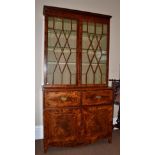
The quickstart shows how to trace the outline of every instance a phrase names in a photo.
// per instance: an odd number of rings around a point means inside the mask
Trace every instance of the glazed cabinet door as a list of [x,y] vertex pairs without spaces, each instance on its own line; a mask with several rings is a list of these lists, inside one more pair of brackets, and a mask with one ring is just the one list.
[[84,133],[85,139],[88,141],[92,141],[92,142],[99,138],[103,138],[108,137],[110,138],[112,133],[112,105],[105,105],[101,106],[96,106],[84,107],[83,110],[83,119]]
[[76,46],[77,40],[77,20],[59,17],[46,17],[46,27],[47,33],[46,31],[45,36],[47,41],[45,45],[46,45],[45,59],[46,69],[47,67],[46,74],[46,84],[59,85],[75,85],[76,83],[76,54],[76,50],[77,44]]
[[82,84],[100,84],[105,85],[107,81],[108,57],[108,34],[109,36],[108,29],[108,24],[96,22],[86,21],[85,20],[82,24]]
[[70,144],[75,145],[78,140],[79,135],[81,118],[81,114],[79,109],[74,109],[64,108],[62,109],[58,108],[60,109],[55,109],[45,110],[44,113],[44,134],[46,142],[45,143],[51,144],[53,145],[62,146]]

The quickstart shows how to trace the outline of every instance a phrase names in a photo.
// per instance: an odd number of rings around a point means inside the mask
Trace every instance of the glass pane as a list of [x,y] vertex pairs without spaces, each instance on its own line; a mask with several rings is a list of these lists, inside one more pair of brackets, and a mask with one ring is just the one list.
[[53,73],[56,63],[52,64],[54,63],[50,62],[47,64],[48,73],[51,74]]
[[100,60],[102,56],[102,52],[101,51],[97,51],[96,50],[95,55],[98,61]]
[[71,74],[70,76],[70,69],[69,71],[68,67],[67,65],[64,69],[63,74],[63,82],[61,83],[66,84],[70,83],[71,77],[70,79]]
[[61,30],[62,28],[62,19],[58,18],[55,18],[54,23],[54,29],[58,29]]
[[94,57],[94,51],[93,50],[88,50],[87,53],[87,55],[90,63],[93,59]]
[[[93,75],[92,68],[91,70],[89,63],[82,63],[82,84],[87,84],[88,82],[88,78],[90,83],[90,81],[93,82]],[[89,77],[88,75],[89,73]],[[90,68],[90,71],[89,69]]]
[[95,33],[95,32],[94,29],[95,31],[94,23],[88,23],[88,32],[91,33]]
[[92,43],[92,47],[95,51],[97,49],[99,42],[99,38],[96,34],[95,36],[93,36]]
[[49,49],[48,52],[49,50],[48,55],[48,62],[56,62],[57,59],[56,58],[54,54],[53,50]]
[[56,59],[57,62],[60,58],[62,51],[60,48],[55,48],[53,51],[54,55]]
[[106,34],[107,34],[108,30],[107,28],[107,24],[103,24],[103,33]]
[[[71,50],[70,55],[68,57],[68,63],[76,63],[76,50]],[[67,52],[65,55],[66,57]],[[68,53],[69,53],[69,52],[68,51]]]
[[98,64],[99,60],[97,59],[95,55],[94,54],[92,61],[92,66],[94,64]]
[[92,84],[94,79],[94,73],[92,69],[93,68],[89,68],[87,75],[87,84]]
[[101,44],[102,49],[105,51],[107,50],[107,36],[106,35],[102,35]]
[[57,65],[57,68],[56,66],[54,73],[53,71],[54,75],[53,73],[53,79],[52,83],[57,84],[63,83],[62,82],[62,74],[61,69],[65,66],[61,65]]
[[82,62],[85,63],[89,63],[90,62],[89,59],[87,52],[87,50],[83,50],[82,53]]
[[57,37],[54,32],[53,30],[48,30],[48,47],[54,47],[56,45],[57,41]]
[[[93,24],[95,23],[91,23],[83,22],[83,26],[82,43],[82,84],[105,84],[106,82],[106,74],[107,48],[107,25],[99,23]],[[88,26],[88,32],[87,29],[87,24]]]
[[97,67],[95,74],[95,84],[99,84],[102,83],[102,73],[99,67]]
[[66,61],[65,57],[62,53],[59,60],[59,63],[65,63]]
[[106,63],[107,59],[107,55],[103,54],[102,54],[100,59],[100,63]]
[[77,30],[77,24],[75,20],[70,21],[72,22],[71,27],[72,25],[72,30]]
[[85,21],[83,24],[83,33],[84,31],[87,32],[87,23]]
[[84,49],[88,49],[91,44],[90,45],[90,40],[87,33],[83,33],[82,38],[82,48]]
[[99,66],[101,70],[102,74],[102,83],[105,83],[106,81],[106,64],[100,64]]
[[102,24],[96,24],[96,34],[102,34]]
[[65,58],[65,62],[67,62],[67,60],[69,60],[71,54],[71,50],[70,50],[67,48],[65,48],[63,52],[64,58]]
[[77,31],[76,33],[77,26],[77,22],[74,20],[57,18],[53,18],[49,17],[48,20],[48,42],[47,67],[47,83],[50,84],[76,84],[76,39]]
[[63,33],[62,32],[59,39],[60,47],[64,47],[66,42],[65,34]]
[[74,63],[68,63],[68,67],[71,72],[70,71],[71,84],[75,84],[76,82],[76,64]]
[[70,48],[76,48],[76,41],[77,37],[76,36],[76,32],[72,31],[70,34],[70,36],[68,40],[68,45],[69,43]]
[[53,19],[54,18],[50,17],[48,19],[48,28],[53,28]]
[[64,30],[71,30],[71,20],[65,19],[63,20],[64,24],[63,22],[64,28]]

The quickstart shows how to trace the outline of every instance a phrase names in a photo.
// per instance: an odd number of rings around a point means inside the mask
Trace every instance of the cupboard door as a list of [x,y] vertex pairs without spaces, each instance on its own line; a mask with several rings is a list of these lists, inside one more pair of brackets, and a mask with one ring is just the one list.
[[81,114],[79,109],[69,109],[65,108],[63,109],[58,109],[48,110],[44,111],[44,119],[45,135],[44,135],[46,139],[47,139],[49,144],[62,146],[64,145],[68,145],[72,143],[72,145],[76,144],[76,143],[78,140],[79,135],[81,118]]
[[101,23],[89,22],[85,21],[84,23],[83,21],[82,38],[82,84],[106,84],[107,76],[107,69],[108,63],[107,65],[108,59],[107,60],[108,56],[108,25],[106,24]]
[[48,23],[47,28],[48,26],[47,39],[48,39],[47,44],[47,54],[46,58],[47,64],[47,80],[46,84],[52,84],[54,85],[59,84],[64,85],[69,84],[71,85],[76,84],[76,50],[77,44],[76,46],[77,40],[77,20],[70,19],[64,18],[48,17]]
[[83,108],[83,118],[84,134],[85,138],[90,141],[94,141],[99,138],[107,137],[111,137],[112,131],[112,105],[108,105],[104,106],[95,106],[87,107]]

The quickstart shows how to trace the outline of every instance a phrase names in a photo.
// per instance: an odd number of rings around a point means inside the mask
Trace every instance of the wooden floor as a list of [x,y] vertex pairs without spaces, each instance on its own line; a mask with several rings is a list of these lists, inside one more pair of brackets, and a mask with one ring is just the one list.
[[[56,147],[50,147],[45,155],[119,155],[120,153],[120,130],[114,130],[113,133],[112,143],[110,144],[106,141],[105,140],[101,140],[93,144],[86,145],[82,146],[72,147],[62,147],[64,148]],[[43,148],[43,140],[36,140],[35,145],[35,155],[44,155]]]

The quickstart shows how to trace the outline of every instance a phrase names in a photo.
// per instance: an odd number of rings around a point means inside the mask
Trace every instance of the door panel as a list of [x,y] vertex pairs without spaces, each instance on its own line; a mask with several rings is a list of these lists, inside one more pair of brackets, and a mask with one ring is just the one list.
[[81,119],[81,114],[79,109],[68,109],[62,108],[64,109],[56,109],[44,111],[44,115],[45,121],[44,120],[45,132],[45,137],[48,138],[49,142],[57,145],[66,145],[70,143],[76,143],[76,142],[78,138]]
[[48,51],[47,58],[47,84],[52,84],[54,85],[59,84],[63,85],[67,84],[74,85],[76,84],[76,54],[77,44],[76,46],[77,38],[77,20],[74,20],[63,18],[48,17],[48,42],[47,53]]
[[106,137],[111,136],[112,130],[112,105],[108,105],[104,106],[97,106],[87,107],[83,108],[83,118],[84,134],[86,137],[86,139],[93,140],[91,141],[98,139],[100,137]]

